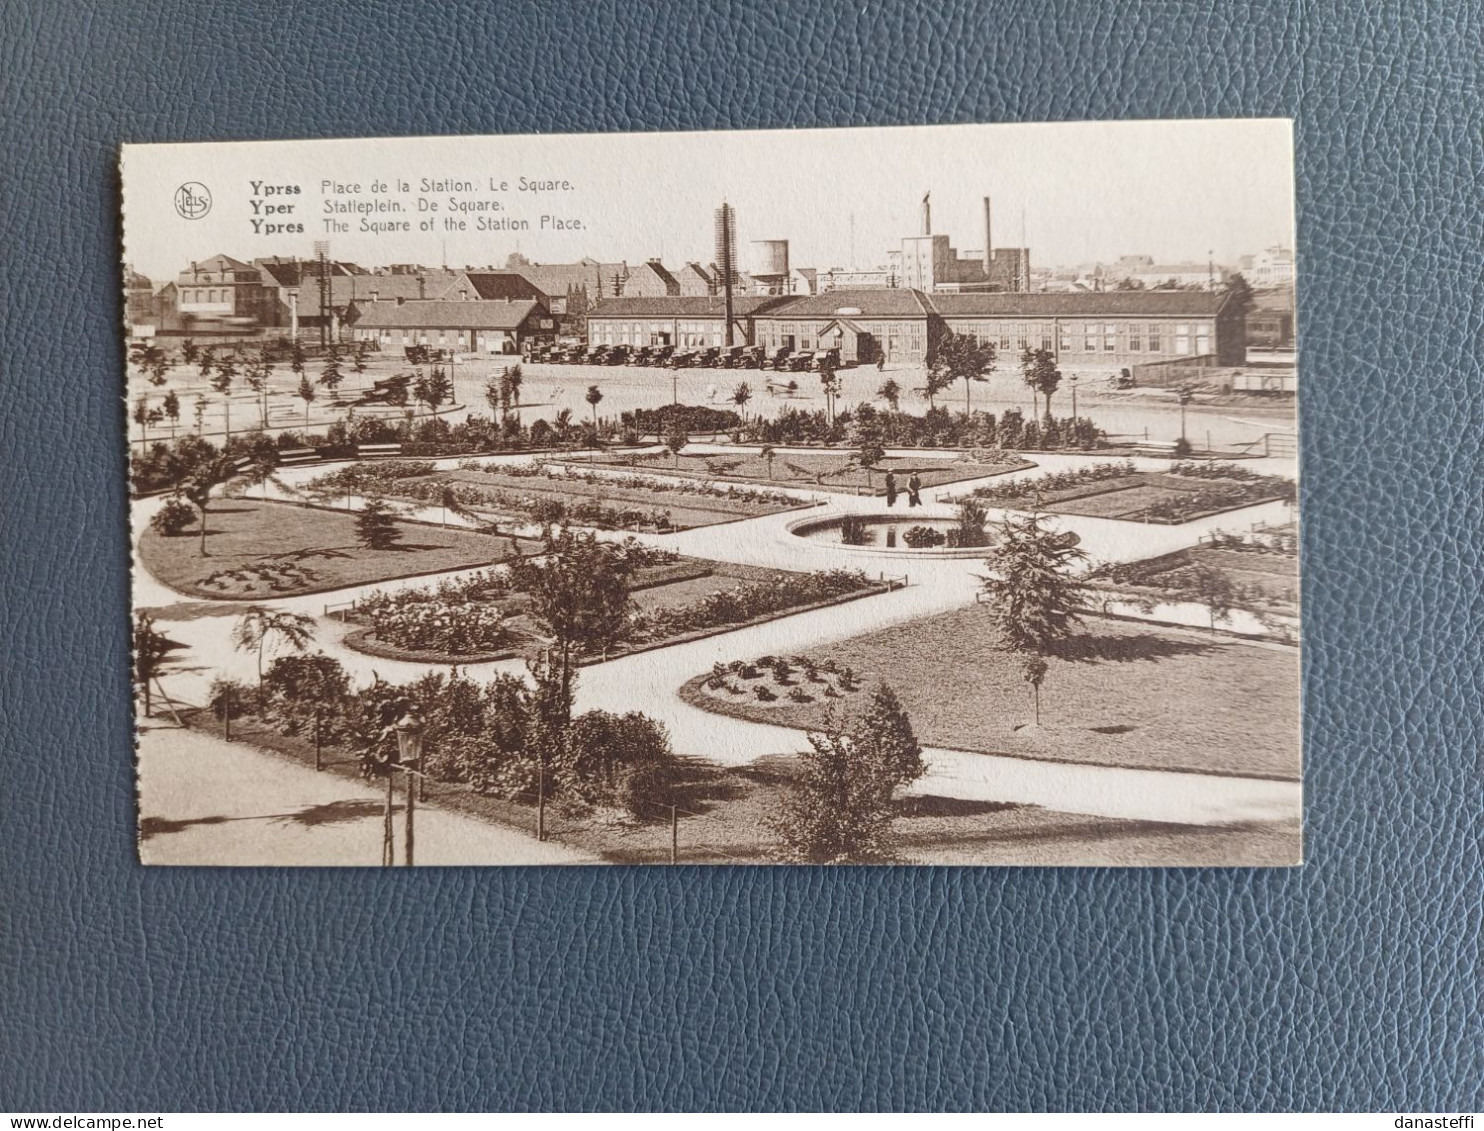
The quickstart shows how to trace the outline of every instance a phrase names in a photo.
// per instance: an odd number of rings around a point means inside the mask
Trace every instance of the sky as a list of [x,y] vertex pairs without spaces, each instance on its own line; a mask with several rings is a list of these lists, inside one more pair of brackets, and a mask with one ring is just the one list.
[[[932,231],[947,234],[961,251],[983,248],[982,198],[993,198],[994,246],[1030,246],[1033,266],[1070,265],[1146,253],[1159,262],[1235,262],[1240,256],[1295,240],[1292,128],[1287,120],[1254,119],[862,128],[806,131],[755,131],[128,145],[122,158],[125,260],[159,284],[219,251],[243,260],[270,255],[310,257],[315,240],[329,239],[331,256],[370,267],[396,262],[499,266],[516,250],[535,262],[570,262],[583,256],[634,263],[657,255],[672,266],[713,260],[713,210],[724,198],[735,207],[744,268],[748,240],[788,239],[792,266],[876,267],[905,235],[919,234],[921,198],[931,192]],[[212,202],[204,217],[184,218],[176,211],[177,190],[189,181],[206,187]],[[404,212],[328,214],[327,202],[367,208],[394,201]],[[422,190],[422,180],[471,182],[470,191]],[[477,230],[480,222],[524,221],[529,230]],[[409,231],[361,231],[362,222],[408,224]],[[498,211],[452,211],[453,200]],[[349,225],[349,231],[326,232],[326,219]],[[298,193],[269,193],[269,185],[298,186]],[[269,231],[274,224],[299,224],[303,231]],[[462,232],[442,227],[448,218],[465,222]],[[439,211],[417,211],[419,197]]]

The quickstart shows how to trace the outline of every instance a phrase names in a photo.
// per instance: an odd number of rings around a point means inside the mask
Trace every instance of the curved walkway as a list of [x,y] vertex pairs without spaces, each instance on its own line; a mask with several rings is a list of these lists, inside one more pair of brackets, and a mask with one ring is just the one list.
[[[774,653],[800,652],[881,628],[958,608],[974,599],[980,563],[974,559],[928,559],[893,551],[868,552],[800,538],[786,530],[798,511],[746,520],[747,537],[739,537],[740,523],[694,529],[673,535],[638,535],[641,541],[698,557],[785,569],[851,568],[910,577],[908,588],[582,668],[577,691],[577,709],[641,710],[668,726],[677,751],[727,765],[745,765],[765,755],[800,751],[806,741],[801,731],[715,715],[681,701],[676,691],[684,682],[714,665]],[[1198,824],[1293,818],[1299,812],[1300,786],[1294,783],[1042,761],[934,748],[925,751],[930,770],[915,791],[966,799],[1012,801],[1077,813]],[[162,630],[191,648],[190,659],[168,678],[170,690],[189,701],[203,702],[210,679],[219,674],[255,679],[256,659],[232,649],[229,637],[236,615],[248,602],[210,602],[184,597],[150,577],[138,559],[137,535],[162,499],[135,501],[135,605],[157,607]],[[1084,549],[1095,559],[1117,561],[1146,557],[1193,545],[1201,533],[1254,521],[1286,521],[1287,506],[1275,503],[1177,526],[1139,525],[1078,516],[1054,516],[1057,525],[1081,535]],[[426,673],[430,665],[380,659],[343,647],[344,625],[322,618],[316,645],[340,661],[355,680],[410,680]],[[427,586],[435,579],[425,577],[350,587],[330,593],[253,602],[321,617],[325,608],[374,591]],[[1085,457],[1046,455],[1037,468],[952,485],[955,494],[970,490],[980,482],[1006,480],[1088,463]],[[884,498],[828,494],[819,515],[885,511]],[[520,660],[462,667],[473,679],[525,671]],[[324,472],[326,467],[289,468],[282,477],[293,486]],[[1193,624],[1204,624],[1203,609],[1161,609]],[[932,501],[921,508],[923,516],[950,517],[952,504]],[[529,456],[484,456],[482,462],[525,462]],[[692,451],[735,452],[731,446],[696,444]],[[1135,460],[1141,470],[1157,470],[1169,461]],[[437,521],[439,508],[424,508],[412,516]],[[189,661],[208,659],[210,665],[192,668]],[[450,571],[448,578],[477,571]]]

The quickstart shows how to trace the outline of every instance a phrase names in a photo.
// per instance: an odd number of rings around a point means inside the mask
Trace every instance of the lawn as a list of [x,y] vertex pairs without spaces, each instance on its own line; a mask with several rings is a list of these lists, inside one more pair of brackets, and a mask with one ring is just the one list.
[[595,466],[712,480],[861,494],[884,494],[884,472],[895,473],[900,491],[905,492],[908,478],[916,471],[925,489],[1006,473],[1035,466],[1012,453],[1004,453],[1002,462],[984,463],[961,459],[886,457],[870,474],[856,465],[850,452],[821,452],[779,454],[770,462],[754,453],[744,451],[721,456],[680,454],[678,461],[668,453],[653,453],[597,461]]
[[[750,720],[804,728],[824,727],[830,706],[856,708],[878,680],[896,689],[924,744],[1086,764],[1296,779],[1300,770],[1299,661],[1296,649],[1247,643],[1199,633],[1089,617],[1071,658],[1053,658],[1042,691],[1042,726],[1033,726],[1032,700],[1016,660],[994,648],[995,631],[987,608],[978,605],[856,637],[807,655],[815,663],[853,669],[859,689],[828,698],[796,673],[780,688],[773,672],[761,671],[758,679],[730,679],[741,692],[706,688],[707,675],[687,682],[681,696],[697,706]],[[751,690],[754,683],[766,683],[776,699],[760,702]],[[790,698],[795,685],[811,698],[803,703]]]
[[[1296,825],[1225,828],[1171,825],[1060,813],[1035,807],[913,794],[898,799],[896,828],[902,862],[943,865],[1259,866],[1288,863],[1297,856],[1299,831]],[[688,761],[684,765],[675,835],[677,861],[682,864],[773,863],[776,838],[770,824],[782,808],[797,759],[778,755],[746,767],[725,769]],[[545,815],[550,840],[593,852],[612,864],[662,864],[670,861],[671,829],[667,820],[642,823],[595,814],[573,816],[550,804]],[[428,781],[421,803],[452,810],[535,835],[536,804],[474,793],[467,786]],[[253,717],[234,719],[233,737],[302,764],[315,764],[312,742],[280,734]],[[353,751],[329,745],[322,754],[326,772],[359,782],[359,763]],[[222,725],[203,709],[183,712],[187,725],[220,736]]]
[[512,543],[525,553],[536,552],[540,543],[407,522],[398,523],[404,538],[392,548],[374,551],[356,543],[353,513],[246,499],[228,499],[215,502],[208,511],[207,557],[200,556],[199,525],[171,538],[146,528],[138,546],[144,565],[156,578],[177,591],[208,598],[264,598],[319,592],[409,576],[489,565],[512,557]]

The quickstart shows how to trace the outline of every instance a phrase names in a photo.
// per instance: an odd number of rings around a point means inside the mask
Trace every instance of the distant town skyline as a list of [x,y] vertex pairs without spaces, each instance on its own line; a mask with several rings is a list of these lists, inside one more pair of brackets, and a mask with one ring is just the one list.
[[[982,199],[991,197],[994,247],[1029,246],[1034,270],[1148,255],[1156,261],[1230,264],[1273,245],[1294,246],[1291,125],[1282,119],[1175,122],[1109,122],[850,130],[415,139],[418,163],[386,160],[366,141],[149,146],[128,179],[127,213],[125,259],[159,286],[198,261],[221,252],[245,261],[272,255],[312,256],[315,241],[329,239],[331,257],[372,268],[408,261],[431,267],[502,266],[513,251],[537,263],[662,260],[670,266],[713,259],[713,209],[724,199],[735,206],[742,267],[752,240],[789,240],[791,265],[821,269],[880,266],[905,236],[920,234],[922,197],[931,193],[932,227],[962,252],[984,248]],[[418,195],[446,207],[448,198],[501,200],[508,216],[528,222],[527,231],[446,231],[362,233],[359,217],[346,218],[347,231],[325,231],[325,201],[399,199],[410,211]],[[291,217],[303,232],[255,234],[252,184],[297,184]],[[210,214],[196,221],[176,215],[172,195],[184,182],[204,182],[214,195]],[[325,183],[366,187],[377,179],[395,189],[398,177],[412,187],[406,195],[335,194]],[[424,182],[463,180],[478,187],[470,193],[418,192]],[[515,188],[522,178],[535,184],[566,183],[572,188],[524,193]],[[581,222],[578,229],[542,230],[540,216]],[[435,216],[408,211],[393,220],[448,219],[443,209]],[[659,176],[677,165],[678,146],[685,178]],[[484,191],[492,180],[510,186],[503,194]],[[471,229],[479,215],[460,216]]]

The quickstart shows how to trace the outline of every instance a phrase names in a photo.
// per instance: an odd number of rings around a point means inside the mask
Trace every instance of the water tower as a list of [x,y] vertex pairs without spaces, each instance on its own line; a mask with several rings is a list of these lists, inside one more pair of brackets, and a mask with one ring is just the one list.
[[790,270],[789,265],[789,242],[785,240],[755,240],[750,243],[749,272],[760,285],[773,295],[787,293]]

